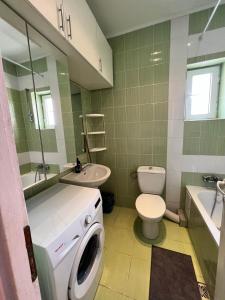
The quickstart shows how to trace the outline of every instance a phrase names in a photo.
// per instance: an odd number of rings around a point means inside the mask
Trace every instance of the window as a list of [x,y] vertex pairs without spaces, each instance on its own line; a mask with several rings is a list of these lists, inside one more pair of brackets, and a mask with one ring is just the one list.
[[53,102],[50,91],[49,90],[47,91],[36,92],[36,104],[35,101],[35,97],[34,92],[31,93],[33,110],[34,112],[34,116],[35,126],[37,130],[38,128],[38,116],[39,118],[40,129],[54,129],[55,127],[55,120],[54,113]]
[[217,104],[219,84],[220,66],[213,66],[199,69],[189,70],[187,73],[187,78],[186,101],[186,119],[190,120],[209,119],[217,117]]

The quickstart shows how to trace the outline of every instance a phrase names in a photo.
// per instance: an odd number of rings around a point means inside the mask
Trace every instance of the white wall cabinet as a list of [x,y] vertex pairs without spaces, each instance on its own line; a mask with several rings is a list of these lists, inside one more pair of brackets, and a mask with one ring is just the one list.
[[113,73],[112,71],[113,67],[112,54],[112,50],[105,37],[101,29],[97,23],[97,31],[96,29],[97,35],[98,58],[99,66],[99,70],[103,75],[109,82],[113,82]]
[[42,0],[25,0],[29,2],[55,27],[80,54],[109,84],[107,87],[113,86],[113,74],[112,51],[104,35],[88,5],[85,0],[50,0],[46,1]]
[[82,0],[64,0],[64,8],[67,36],[69,40],[72,44],[89,63],[97,69],[98,65],[98,53],[96,33],[97,28],[97,24],[96,20],[94,16],[90,10],[86,1]]
[[[62,31],[63,33],[63,0],[47,0],[49,1],[43,0],[29,0],[30,3],[47,19],[48,19],[51,24],[56,28]],[[60,12],[60,9],[62,9],[62,12]]]

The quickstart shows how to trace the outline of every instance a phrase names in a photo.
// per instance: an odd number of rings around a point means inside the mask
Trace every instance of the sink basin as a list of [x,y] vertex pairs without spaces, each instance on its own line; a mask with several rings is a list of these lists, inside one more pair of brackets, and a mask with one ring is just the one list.
[[76,173],[72,172],[66,175],[59,180],[62,182],[77,185],[94,188],[96,188],[103,184],[109,177],[111,173],[111,170],[107,167],[103,165],[97,164],[89,164],[80,172],[82,173]]

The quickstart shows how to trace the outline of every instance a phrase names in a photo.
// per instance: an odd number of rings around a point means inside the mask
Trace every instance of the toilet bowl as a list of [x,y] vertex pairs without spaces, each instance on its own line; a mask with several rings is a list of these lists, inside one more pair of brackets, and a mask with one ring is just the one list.
[[164,168],[148,166],[140,166],[137,171],[139,188],[143,193],[137,197],[135,204],[139,216],[142,220],[142,232],[145,237],[149,239],[156,239],[159,234],[159,224],[166,210],[166,206],[164,200],[160,195],[162,194],[165,183],[165,170]]

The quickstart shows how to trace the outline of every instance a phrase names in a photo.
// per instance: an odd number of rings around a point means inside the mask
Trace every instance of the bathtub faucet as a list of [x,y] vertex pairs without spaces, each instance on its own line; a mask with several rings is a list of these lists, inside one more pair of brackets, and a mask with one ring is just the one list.
[[36,166],[35,179],[34,181],[36,184],[37,180],[37,174],[38,176],[38,181],[42,180],[41,179],[41,174],[43,174],[47,172],[50,168],[49,165],[44,164],[40,164]]
[[202,178],[203,181],[209,183],[217,183],[217,181],[221,181],[222,179],[221,177],[214,175],[203,175]]

